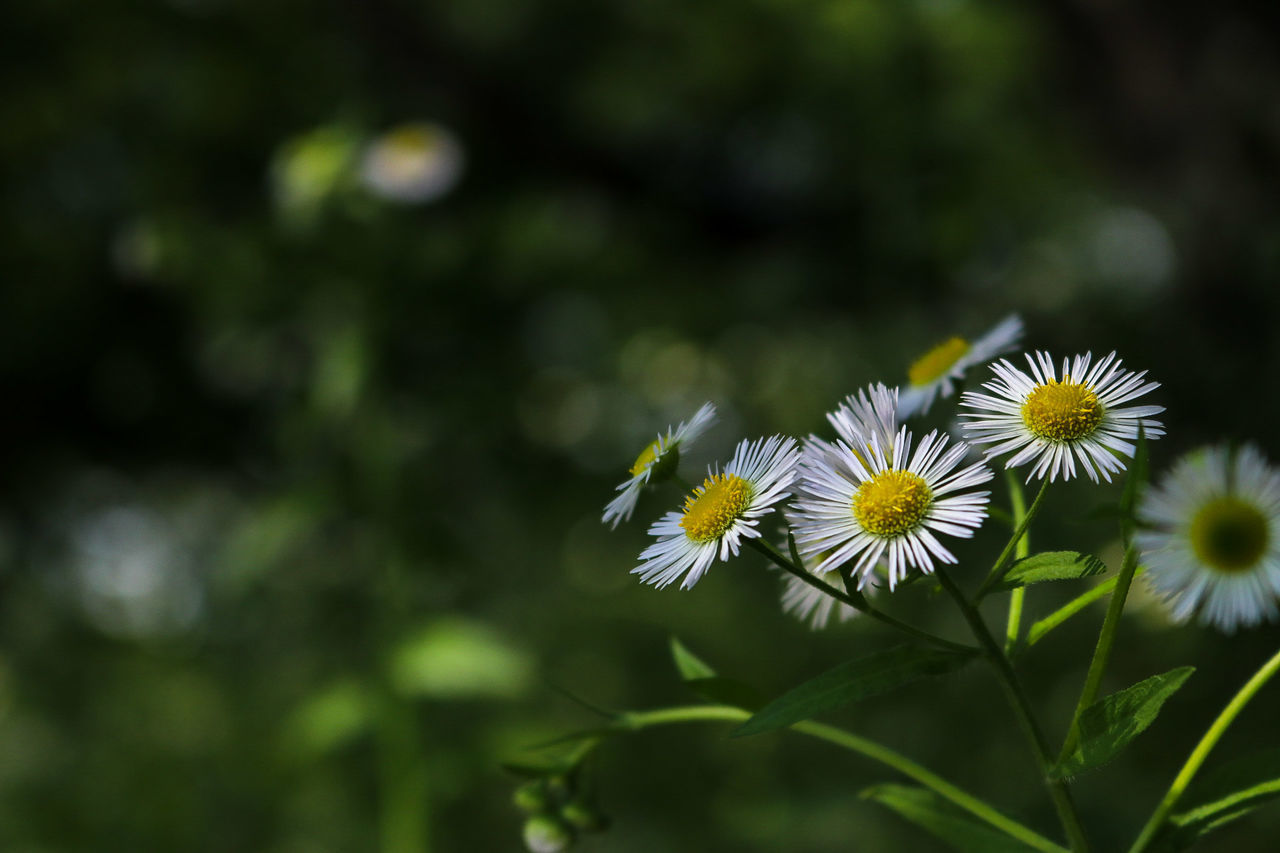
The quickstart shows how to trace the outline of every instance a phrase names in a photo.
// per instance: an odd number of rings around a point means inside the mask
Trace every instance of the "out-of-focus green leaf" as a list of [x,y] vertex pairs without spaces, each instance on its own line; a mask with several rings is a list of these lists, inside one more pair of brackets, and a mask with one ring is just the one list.
[[867,655],[841,664],[789,691],[768,704],[731,734],[734,738],[773,730],[905,685],[925,676],[945,674],[963,666],[973,658],[973,654],[903,645]]
[[526,654],[510,645],[486,624],[456,617],[435,621],[425,626],[402,642],[391,654],[389,665],[391,684],[402,695],[431,697],[436,699],[497,698],[513,698],[522,694],[529,686],[533,669],[532,662]]
[[882,784],[863,790],[861,797],[881,804],[921,827],[962,853],[1025,853],[1032,848],[981,823],[927,789],[893,784]]
[[619,730],[600,728],[569,734],[550,742],[533,747],[510,760],[502,763],[503,767],[513,774],[530,778],[540,778],[571,773],[602,740]]
[[1201,804],[1171,817],[1155,849],[1178,850],[1190,847],[1196,840],[1213,830],[1242,816],[1280,796],[1280,749],[1271,748],[1233,760],[1190,790],[1188,798]]
[[1096,557],[1072,551],[1053,551],[1031,555],[1012,564],[999,581],[992,585],[991,591],[1006,591],[1041,582],[1076,579],[1098,575],[1106,572],[1106,565]]
[[1096,702],[1081,713],[1078,724],[1079,736],[1076,749],[1051,771],[1055,778],[1069,777],[1107,762],[1154,721],[1166,700],[1177,691],[1194,671],[1194,667],[1183,667],[1160,675],[1154,676]]
[[305,700],[288,720],[283,735],[287,752],[304,757],[316,757],[348,742],[365,731],[371,719],[373,701],[367,685],[353,679],[346,679],[326,686]]
[[670,648],[673,660],[682,680],[687,681],[712,678],[716,676],[716,671],[686,648],[674,635],[670,640]]

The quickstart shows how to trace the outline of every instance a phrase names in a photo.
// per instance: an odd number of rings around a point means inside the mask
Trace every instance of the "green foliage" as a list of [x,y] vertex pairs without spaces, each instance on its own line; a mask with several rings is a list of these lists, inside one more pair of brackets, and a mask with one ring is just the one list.
[[992,591],[1006,591],[1046,581],[1071,580],[1098,575],[1106,572],[1106,565],[1096,557],[1072,551],[1055,551],[1036,554],[1017,561],[1006,570],[999,581],[992,586]]
[[971,661],[974,655],[906,645],[900,645],[881,651],[877,651],[839,665],[794,688],[766,705],[733,733],[732,737],[742,737],[770,731],[897,689],[924,677],[941,675],[955,671]]
[[1150,678],[1102,699],[1081,711],[1078,724],[1078,741],[1072,752],[1052,770],[1056,778],[1066,778],[1097,767],[1110,760],[1154,722],[1164,704],[1195,671],[1195,667],[1182,667]]
[[1033,849],[977,821],[971,816],[932,792],[922,788],[892,784],[881,784],[862,790],[861,797],[881,804],[940,839],[949,847],[962,853],[1024,853]]
[[1204,778],[1189,791],[1183,799],[1200,804],[1171,816],[1158,843],[1164,845],[1163,849],[1184,849],[1193,845],[1199,838],[1224,825],[1240,818],[1280,796],[1280,749],[1268,748],[1235,759]]

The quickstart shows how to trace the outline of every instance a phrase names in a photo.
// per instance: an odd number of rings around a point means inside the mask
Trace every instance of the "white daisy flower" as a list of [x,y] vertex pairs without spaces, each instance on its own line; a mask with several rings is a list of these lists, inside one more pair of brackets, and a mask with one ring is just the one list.
[[[841,623],[846,622],[859,614],[857,610],[795,576],[786,572],[781,599],[783,611],[803,622],[808,622],[812,630],[820,630],[827,626],[833,614],[837,614]],[[839,572],[830,571],[819,579],[839,589],[844,587]]]
[[683,576],[682,588],[691,588],[717,558],[724,562],[739,553],[742,540],[759,538],[758,519],[768,513],[774,504],[789,496],[787,489],[796,476],[801,451],[795,439],[775,436],[754,441],[743,440],[722,472],[709,471],[707,479],[687,498],[682,512],[669,512],[650,527],[649,533],[659,539],[640,554],[641,565],[632,570],[644,582],[664,587]]
[[678,463],[681,446],[692,443],[716,421],[716,409],[710,401],[701,407],[690,420],[668,430],[648,445],[639,455],[629,470],[631,477],[616,487],[620,494],[606,506],[602,521],[616,527],[618,523],[629,519],[633,512],[640,493],[653,476],[673,472]]
[[1280,594],[1280,475],[1254,446],[1246,446],[1233,453],[1226,447],[1206,448],[1182,458],[1158,486],[1147,493],[1138,510],[1139,521],[1151,527],[1136,536],[1148,584],[1171,605],[1175,621],[1183,622],[1198,614],[1200,623],[1213,625],[1226,632],[1278,618],[1277,598]]
[[899,393],[898,416],[904,418],[925,414],[937,396],[950,397],[954,392],[956,383],[970,367],[986,363],[998,355],[1016,348],[1023,333],[1022,321],[1018,315],[1012,314],[1005,318],[982,337],[972,342],[960,337],[953,337],[937,345],[913,362],[908,370],[908,386]]
[[1110,483],[1111,475],[1126,468],[1122,456],[1133,457],[1140,426],[1148,439],[1164,435],[1162,424],[1149,418],[1165,410],[1162,406],[1119,407],[1159,387],[1159,383],[1142,381],[1147,371],[1136,373],[1121,368],[1122,363],[1113,352],[1094,364],[1091,352],[1062,362],[1062,380],[1057,378],[1050,355],[1042,352],[1026,356],[1031,376],[1002,359],[990,366],[997,377],[982,386],[993,393],[965,392],[961,405],[978,411],[960,413],[970,421],[964,427],[973,443],[996,445],[986,449],[986,459],[1012,452],[1005,467],[1010,468],[1035,460],[1027,481],[1033,477],[1068,480],[1076,475],[1076,461],[1095,483],[1100,475]]
[[399,126],[385,133],[369,145],[364,154],[361,166],[361,176],[366,186],[376,194],[390,201],[405,203],[424,203],[445,196],[461,179],[465,158],[464,149],[452,132],[440,125],[427,122],[418,122]]
[[840,440],[833,448],[834,465],[808,456],[801,472],[803,484],[792,515],[794,535],[802,558],[816,575],[854,560],[860,588],[865,585],[882,557],[887,557],[889,586],[891,591],[912,566],[931,574],[934,558],[944,563],[956,563],[954,555],[936,538],[935,532],[968,539],[984,520],[990,492],[964,492],[992,478],[992,472],[981,462],[956,470],[968,447],[960,441],[947,448],[949,438],[934,431],[925,436],[912,454],[912,437],[903,427],[896,435],[891,447],[882,446],[878,436],[865,437],[854,447]]

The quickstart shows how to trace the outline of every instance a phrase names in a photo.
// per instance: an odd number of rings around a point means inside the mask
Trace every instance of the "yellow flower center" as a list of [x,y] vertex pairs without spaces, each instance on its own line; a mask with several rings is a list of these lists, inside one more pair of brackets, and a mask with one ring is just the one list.
[[708,477],[685,502],[684,515],[680,522],[688,538],[696,542],[710,542],[720,539],[748,507],[753,496],[752,487],[747,481],[732,474],[721,473]]
[[1071,382],[1070,376],[1064,376],[1063,381],[1052,380],[1035,388],[1028,396],[1021,409],[1021,415],[1025,425],[1032,434],[1040,438],[1056,442],[1071,442],[1091,434],[1103,420],[1104,409],[1097,396],[1088,385]]
[[657,458],[659,444],[659,440],[655,439],[637,457],[629,472],[633,477],[638,475],[655,462]]
[[1197,558],[1208,567],[1223,573],[1232,573],[1250,570],[1263,555],[1269,545],[1270,533],[1266,517],[1254,505],[1229,496],[1216,499],[1204,505],[1193,517],[1190,528],[1190,541]]
[[924,517],[932,503],[933,493],[923,478],[911,472],[896,470],[887,470],[862,483],[853,499],[852,506],[853,515],[863,529],[876,536],[890,538],[901,535],[915,528]]
[[972,348],[969,342],[959,337],[952,337],[936,346],[912,363],[908,370],[909,383],[917,386],[931,383],[946,375],[953,365]]

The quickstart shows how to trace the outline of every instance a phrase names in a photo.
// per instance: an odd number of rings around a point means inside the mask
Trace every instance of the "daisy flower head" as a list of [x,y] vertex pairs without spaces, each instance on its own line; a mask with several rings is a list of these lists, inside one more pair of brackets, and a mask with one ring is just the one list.
[[1277,598],[1280,594],[1280,475],[1252,445],[1235,450],[1220,446],[1206,448],[1183,457],[1157,486],[1146,495],[1138,509],[1138,520],[1148,527],[1136,535],[1148,585],[1171,605],[1174,621],[1183,622],[1198,614],[1199,621],[1229,633],[1241,626],[1250,626],[1278,618]]
[[708,401],[688,421],[682,422],[674,428],[668,427],[666,433],[659,436],[642,450],[629,470],[630,478],[616,487],[620,494],[607,504],[601,520],[616,529],[618,522],[630,519],[641,491],[654,478],[661,479],[674,472],[679,460],[680,446],[690,444],[709,428],[716,420],[716,411],[714,405]]
[[948,398],[955,392],[955,384],[970,367],[986,363],[998,355],[1016,348],[1023,333],[1022,321],[1018,315],[1012,313],[981,337],[971,342],[961,337],[952,337],[934,347],[914,361],[908,369],[908,385],[899,395],[898,416],[904,418],[927,413],[936,397]]
[[[816,587],[791,574],[786,574],[783,580],[784,584],[781,598],[782,610],[803,622],[808,622],[812,630],[820,630],[828,625],[833,615],[837,615],[841,624],[858,615],[858,611],[849,605],[839,601]],[[832,571],[820,578],[830,585],[842,588],[842,581],[838,572]]]
[[758,520],[772,510],[773,505],[789,496],[788,490],[796,475],[801,452],[795,439],[775,436],[754,441],[742,440],[730,461],[720,473],[710,469],[703,484],[694,488],[680,512],[669,512],[651,526],[648,532],[658,539],[640,554],[641,564],[631,571],[644,581],[663,588],[683,576],[682,588],[691,588],[717,558],[724,562],[739,553],[742,540],[759,538]]
[[852,446],[873,435],[878,438],[881,446],[891,447],[898,428],[899,392],[897,388],[890,388],[881,383],[859,390],[856,395],[848,395],[835,412],[829,413],[827,418],[843,441]]
[[1146,371],[1136,373],[1123,369],[1114,352],[1094,363],[1090,352],[1062,362],[1062,379],[1058,379],[1051,357],[1046,353],[1026,354],[1030,375],[1002,359],[991,365],[996,378],[982,386],[992,393],[965,392],[961,405],[976,411],[960,413],[968,420],[964,427],[973,443],[995,445],[986,449],[986,460],[1009,452],[1006,469],[1033,462],[1028,482],[1034,477],[1067,480],[1076,475],[1076,462],[1094,482],[1125,469],[1124,457],[1133,457],[1140,426],[1147,438],[1157,438],[1165,434],[1161,423],[1149,418],[1164,411],[1162,406],[1124,406],[1160,386],[1157,382],[1144,382]]
[[792,515],[794,533],[800,555],[817,575],[853,561],[861,589],[868,581],[880,559],[886,558],[890,590],[914,567],[931,574],[935,559],[948,564],[957,560],[935,534],[967,538],[983,523],[990,492],[969,491],[994,476],[982,461],[958,468],[968,448],[962,441],[949,445],[949,437],[933,431],[924,437],[912,453],[912,436],[902,427],[889,447],[882,446],[877,435],[865,437],[855,446],[838,441],[830,464],[809,457],[802,469],[803,484]]

